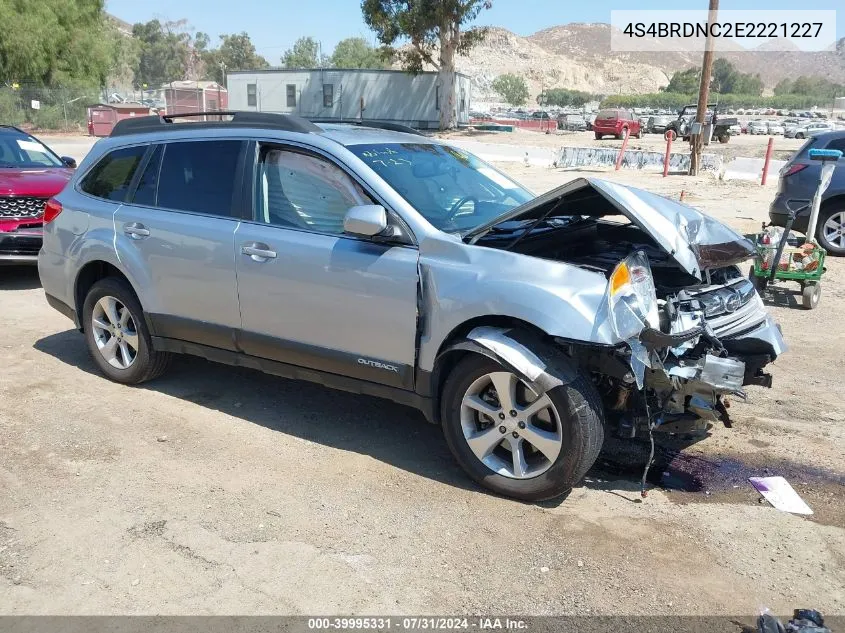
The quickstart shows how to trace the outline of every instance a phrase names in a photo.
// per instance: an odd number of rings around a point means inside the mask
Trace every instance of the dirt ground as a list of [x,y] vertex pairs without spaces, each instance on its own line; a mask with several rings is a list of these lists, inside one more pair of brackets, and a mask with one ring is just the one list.
[[[845,415],[841,403],[845,261],[830,259],[819,307],[810,313],[795,306],[794,286],[775,289],[766,299],[791,349],[772,366],[774,389],[748,388],[748,402],[732,401],[733,429],[714,428],[712,436],[677,453],[665,451],[648,498],[639,498],[639,470],[599,465],[568,497],[546,504],[524,504],[488,495],[469,481],[451,458],[439,430],[409,408],[190,358],[179,359],[167,376],[136,389],[102,379],[69,321],[47,306],[35,270],[0,267],[0,614],[617,614],[754,615],[763,606],[785,615],[798,607],[817,608],[827,615],[845,615]],[[688,201],[746,231],[757,229],[775,189],[749,183],[635,173],[560,171],[511,163],[500,166],[539,193],[578,176],[604,176],[678,197],[683,189]],[[747,476],[784,474],[816,513],[808,519],[780,512],[761,500],[746,480]]]
[[[593,132],[578,132],[560,131],[549,134],[533,131],[517,129],[510,133],[474,131],[458,131],[440,135],[444,138],[470,139],[484,142],[518,144],[556,149],[565,146],[592,146],[621,148],[622,141],[608,136],[597,142]],[[765,157],[769,136],[744,134],[732,137],[727,144],[714,142],[705,148],[705,152],[718,154],[727,160],[737,157]],[[641,149],[652,151],[665,152],[666,142],[660,134],[644,134],[642,139],[630,138],[627,146],[631,149]],[[799,139],[789,139],[782,136],[774,136],[773,159],[785,160],[805,142]],[[689,143],[677,140],[673,144],[673,151],[680,152],[689,151]]]

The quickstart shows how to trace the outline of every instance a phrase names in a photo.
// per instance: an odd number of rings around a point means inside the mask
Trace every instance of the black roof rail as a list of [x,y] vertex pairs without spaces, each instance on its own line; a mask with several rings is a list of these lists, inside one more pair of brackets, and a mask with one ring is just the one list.
[[416,135],[424,136],[424,134],[418,130],[409,126],[393,122],[373,120],[343,120],[320,118],[322,119],[312,119],[308,121],[317,124],[325,123],[330,124],[337,124],[352,125],[371,128],[380,129]]
[[190,129],[242,127],[254,127],[304,133],[319,132],[323,130],[300,116],[284,114],[242,111],[213,111],[211,112],[201,112],[181,113],[128,118],[118,121],[111,132],[111,137],[144,133],[165,131],[173,125],[174,120],[194,118],[203,116],[222,117],[231,117],[230,120],[215,120],[192,123]]

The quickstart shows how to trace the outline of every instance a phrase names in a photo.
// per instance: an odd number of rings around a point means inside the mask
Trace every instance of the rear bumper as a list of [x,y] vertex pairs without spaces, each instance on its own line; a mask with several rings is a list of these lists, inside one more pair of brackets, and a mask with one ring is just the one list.
[[621,128],[601,126],[596,126],[594,123],[593,127],[593,131],[597,133],[611,135],[616,135],[621,134]]
[[80,327],[78,316],[74,309],[52,295],[45,293],[46,299],[48,304],[62,314],[73,321],[76,328],[79,329]]
[[36,264],[39,251],[43,241],[43,233],[41,227],[37,228],[27,228],[6,232],[0,232],[0,265]]
[[[769,217],[772,225],[781,227],[785,227],[789,216],[789,211],[786,205],[787,196],[779,192],[769,207]],[[809,207],[797,213],[792,229],[801,232],[806,232],[808,227],[809,215]],[[802,202],[808,204],[811,202],[809,199],[801,202],[793,198],[789,198],[792,202],[793,208],[797,203],[799,207]]]

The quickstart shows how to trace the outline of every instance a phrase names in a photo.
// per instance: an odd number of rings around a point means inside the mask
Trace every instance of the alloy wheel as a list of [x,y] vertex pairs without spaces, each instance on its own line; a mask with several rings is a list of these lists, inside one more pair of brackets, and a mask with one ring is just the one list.
[[831,215],[824,224],[822,229],[825,240],[830,244],[838,248],[845,248],[845,211],[840,211]]
[[134,319],[128,308],[117,299],[111,296],[103,296],[94,306],[91,319],[92,331],[95,343],[100,353],[109,364],[118,369],[127,369],[134,363],[137,356],[139,344],[139,337]]
[[560,454],[563,443],[560,416],[548,394],[538,394],[525,382],[510,371],[488,373],[480,377],[469,386],[462,400],[460,416],[463,433],[468,446],[478,459],[496,474],[515,479],[528,479],[542,474],[552,466]]

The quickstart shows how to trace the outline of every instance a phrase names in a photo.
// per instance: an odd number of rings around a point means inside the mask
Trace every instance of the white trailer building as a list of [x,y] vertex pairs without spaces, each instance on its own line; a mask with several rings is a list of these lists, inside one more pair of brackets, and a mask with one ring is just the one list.
[[[229,72],[226,80],[230,110],[240,110],[296,114],[302,117],[333,120],[374,120],[394,122],[421,129],[435,129],[439,127],[441,86],[437,73],[429,72],[414,75],[395,70],[333,69],[276,69]],[[471,96],[471,80],[467,75],[457,74],[455,105],[458,123],[468,124]]]

